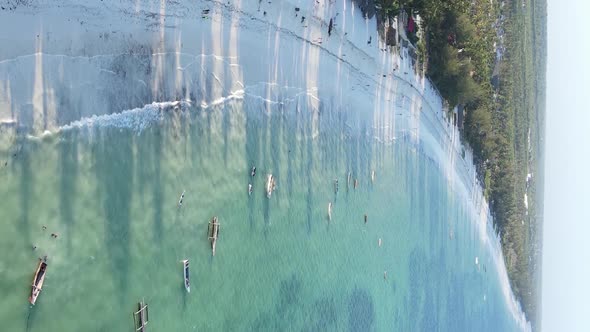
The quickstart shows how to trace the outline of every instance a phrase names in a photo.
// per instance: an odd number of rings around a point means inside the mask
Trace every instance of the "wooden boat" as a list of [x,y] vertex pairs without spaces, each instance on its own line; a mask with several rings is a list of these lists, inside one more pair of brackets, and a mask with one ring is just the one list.
[[275,186],[273,174],[269,174],[267,180],[266,190],[267,192],[267,197],[270,198]]
[[190,293],[190,289],[189,270],[189,261],[190,260],[186,259],[182,261],[183,265],[183,269],[184,283],[185,288],[188,293]]
[[139,302],[138,303],[138,311],[133,313],[134,321],[134,325],[135,331],[143,332],[146,331],[146,327],[148,323],[149,319],[149,315],[148,306],[143,300]]
[[211,242],[212,254],[214,256],[215,256],[216,248],[216,242],[218,237],[219,231],[219,226],[218,219],[217,217],[213,217],[213,218],[209,223],[209,238]]
[[43,284],[46,273],[46,269],[47,265],[46,258],[44,258],[39,260],[39,263],[33,279],[31,294],[29,297],[29,302],[34,305],[42,289]]

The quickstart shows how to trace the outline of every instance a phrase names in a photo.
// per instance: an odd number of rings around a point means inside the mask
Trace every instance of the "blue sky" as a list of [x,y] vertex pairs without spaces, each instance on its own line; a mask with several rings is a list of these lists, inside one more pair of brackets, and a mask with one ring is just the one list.
[[590,146],[590,19],[590,0],[548,0],[548,49],[547,88],[545,196],[543,253],[542,327],[544,331],[590,331]]

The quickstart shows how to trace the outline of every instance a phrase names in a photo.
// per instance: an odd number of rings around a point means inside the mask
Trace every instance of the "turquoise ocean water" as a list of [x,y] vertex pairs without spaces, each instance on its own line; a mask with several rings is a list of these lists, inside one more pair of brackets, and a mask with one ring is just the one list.
[[[436,163],[425,155],[420,145],[400,134],[394,143],[381,143],[373,139],[370,115],[333,108],[322,102],[317,113],[300,104],[267,104],[247,96],[242,100],[230,100],[205,109],[189,105],[170,110],[141,110],[155,119],[145,126],[90,122],[37,139],[19,135],[1,152],[0,187],[0,293],[1,331],[132,331],[132,315],[138,300],[145,299],[150,309],[149,331],[506,331],[518,329],[509,312],[492,259],[479,240],[469,209],[471,201],[455,193]],[[48,255],[49,266],[43,290],[34,308],[27,301],[33,272],[41,255]],[[216,256],[212,257],[207,235],[207,223],[215,215],[221,224]],[[186,294],[182,283],[182,259],[190,259],[192,293]],[[264,193],[266,174],[273,173],[278,187],[269,200]],[[359,184],[357,189],[347,185],[348,171]],[[327,220],[328,202],[333,202],[332,221]],[[186,194],[182,208],[176,205],[184,189]],[[253,164],[258,169],[253,179],[248,171]],[[339,180],[339,193],[334,193],[334,178]],[[251,198],[247,192],[248,182],[254,183]],[[352,117],[359,126],[348,125]]]

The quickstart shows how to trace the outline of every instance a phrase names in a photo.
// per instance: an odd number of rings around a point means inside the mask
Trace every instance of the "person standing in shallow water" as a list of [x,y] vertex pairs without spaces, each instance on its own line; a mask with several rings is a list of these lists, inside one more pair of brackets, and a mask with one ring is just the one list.
[[185,195],[185,191],[184,189],[181,195],[179,200],[178,205],[179,208],[182,207],[183,201]]

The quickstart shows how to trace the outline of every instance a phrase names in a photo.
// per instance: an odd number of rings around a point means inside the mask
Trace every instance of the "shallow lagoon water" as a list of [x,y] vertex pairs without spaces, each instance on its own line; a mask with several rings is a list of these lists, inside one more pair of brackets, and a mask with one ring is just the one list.
[[[458,133],[446,119],[442,101],[429,82],[415,73],[407,50],[384,52],[378,44],[374,19],[368,21],[349,2],[253,1],[211,2],[122,1],[106,6],[96,1],[80,0],[73,2],[27,3],[2,16],[0,35],[12,47],[0,49],[0,271],[0,331],[131,331],[138,300],[145,299],[150,309],[150,331],[202,331],[383,331],[505,331],[521,329],[524,321],[513,299],[498,243],[474,176],[469,150],[461,146]],[[26,302],[38,256],[48,255],[49,263],[44,288],[34,308]],[[212,258],[207,235],[207,222],[218,215],[221,227],[216,256]],[[184,292],[181,260],[189,258],[191,270],[191,294]],[[273,172],[278,188],[268,200],[263,190],[267,174]],[[357,189],[347,186],[348,171],[360,183]],[[334,33],[329,37],[326,26],[337,12]],[[176,205],[183,190],[187,190],[182,209]],[[252,164],[259,168],[254,180],[248,175]],[[328,203],[333,202],[332,221],[327,218]],[[255,186],[251,198],[247,193],[249,181]],[[334,193],[334,179],[339,179],[339,193]],[[303,25],[296,13],[308,17]]]
[[[466,199],[455,194],[435,162],[424,154],[420,144],[401,136],[388,145],[374,140],[369,122],[360,114],[358,130],[348,125],[347,114],[322,103],[317,113],[298,102],[270,105],[247,96],[242,100],[228,101],[205,109],[193,106],[159,109],[157,119],[141,130],[129,126],[118,127],[101,120],[65,129],[40,139],[18,138],[12,150],[3,152],[10,162],[0,172],[0,209],[3,213],[0,266],[3,299],[0,312],[5,331],[124,331],[132,329],[132,313],[141,298],[149,303],[151,330],[185,331],[280,330],[330,331],[435,330],[513,330],[517,328],[506,307],[495,267],[479,240]],[[48,273],[42,293],[33,309],[26,300],[38,255],[49,255]],[[218,215],[221,227],[216,256],[212,257],[207,235],[207,222]],[[191,259],[191,294],[184,292],[181,259]],[[263,189],[268,172],[277,178],[277,189],[268,200]],[[360,182],[357,189],[347,185],[347,172]],[[327,220],[327,203],[333,202],[332,221]],[[183,190],[187,190],[182,208],[176,205]],[[257,176],[250,178],[250,166],[257,165]],[[254,193],[248,197],[247,183],[253,182]],[[339,180],[338,193],[334,193],[334,178]],[[371,183],[371,170],[377,175]],[[473,261],[478,255],[480,268]],[[52,240],[52,231],[60,235]]]

